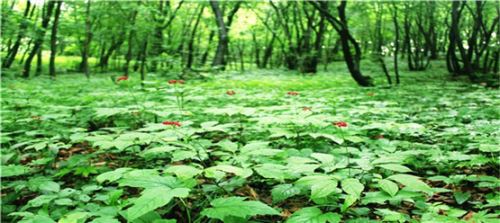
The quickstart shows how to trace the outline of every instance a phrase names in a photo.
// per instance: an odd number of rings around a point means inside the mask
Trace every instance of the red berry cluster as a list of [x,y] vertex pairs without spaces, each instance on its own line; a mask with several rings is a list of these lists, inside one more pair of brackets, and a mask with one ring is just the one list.
[[173,79],[175,80],[169,80],[168,83],[171,84],[183,84],[186,82],[183,80],[177,80]]
[[128,76],[124,76],[126,75],[122,76],[121,76],[117,78],[117,82],[121,81],[128,80]]
[[341,128],[346,127],[349,125],[345,122],[341,121],[337,122],[334,122],[333,124],[338,127]]
[[171,126],[175,126],[180,127],[181,125],[181,123],[177,121],[165,121],[161,123],[164,125]]

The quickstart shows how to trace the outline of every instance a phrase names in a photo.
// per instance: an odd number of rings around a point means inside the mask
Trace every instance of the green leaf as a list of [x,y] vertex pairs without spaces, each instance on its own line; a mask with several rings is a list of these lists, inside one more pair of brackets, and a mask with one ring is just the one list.
[[173,173],[177,176],[181,178],[191,178],[201,173],[202,171],[197,168],[191,166],[183,165],[179,165],[175,166],[171,166],[164,170],[164,172],[169,173]]
[[99,217],[94,219],[89,223],[119,223],[121,222],[117,219],[112,217]]
[[91,216],[90,215],[88,212],[75,212],[66,215],[57,222],[60,223],[84,223],[87,218]]
[[48,216],[42,215],[35,215],[30,217],[24,218],[22,218],[24,219],[18,222],[20,223],[55,223],[55,221]]
[[119,168],[105,173],[103,173],[101,174],[96,177],[97,182],[102,183],[106,181],[114,182],[122,177],[124,173],[129,171],[133,169],[131,168]]
[[167,188],[175,187],[178,183],[176,178],[172,176],[159,176],[149,175],[146,175],[142,176],[127,176],[119,180],[119,186],[123,186],[136,187],[144,188],[165,187],[169,187]]
[[129,221],[132,221],[151,211],[152,211],[169,203],[173,197],[177,197],[184,198],[189,195],[189,189],[185,188],[177,188],[173,189],[162,187],[152,188],[146,189],[142,192],[140,197],[134,201],[132,206],[126,210],[126,216]]
[[383,205],[385,202],[391,199],[391,196],[384,192],[380,191],[375,191],[377,192],[366,192],[364,197],[363,197],[361,202],[365,205],[368,204],[372,204],[374,203]]
[[416,191],[419,191],[429,193],[433,193],[432,188],[422,181],[416,176],[405,174],[397,174],[389,177],[387,178],[393,180],[406,186],[406,188]]
[[331,134],[321,133],[309,133],[310,136],[315,139],[319,137],[325,138],[330,140],[340,145],[341,144],[345,141],[340,137]]
[[237,176],[239,176],[243,178],[246,178],[252,175],[253,173],[254,172],[250,169],[242,168],[230,165],[220,164],[222,165],[219,165],[207,168],[205,170],[206,175],[210,175],[206,173],[209,173],[213,171],[222,171],[227,173],[231,173]]
[[42,183],[41,183],[39,187],[39,190],[46,192],[59,192],[60,190],[60,185],[58,183],[51,181],[46,181]]
[[295,182],[296,185],[299,186],[311,187],[315,184],[324,181],[331,181],[331,182],[335,181],[336,184],[337,182],[337,181],[333,176],[325,175],[312,175],[310,176],[306,176],[302,177]]
[[57,195],[41,195],[29,201],[28,204],[32,207],[38,207],[49,203],[54,199],[58,197]]
[[67,198],[60,198],[62,199],[58,199],[53,202],[57,205],[64,206],[69,206],[73,205],[73,201],[71,199]]
[[245,218],[257,215],[279,215],[280,213],[274,209],[261,202],[257,201],[245,201],[246,197],[230,197],[226,198],[219,198],[215,199],[210,203],[213,208],[205,208],[201,213],[201,214],[210,218],[214,218],[223,221],[227,217],[236,217]]
[[396,195],[399,190],[399,188],[397,184],[392,181],[384,179],[383,179],[378,182],[378,186],[384,191],[386,192],[393,197],[394,196]]
[[384,223],[386,221],[395,222],[393,221],[402,222],[406,222],[405,216],[401,213],[397,212],[387,209],[377,209],[377,211],[375,211],[375,213],[384,217],[383,219]]
[[358,179],[350,178],[348,179],[346,179],[342,180],[341,185],[342,188],[347,194],[352,195],[353,195],[359,198],[361,194],[364,189],[364,185],[360,183]]
[[0,168],[0,177],[8,177],[25,175],[29,173],[31,169],[30,167],[19,165],[1,165]]
[[458,204],[460,204],[460,205],[467,201],[471,196],[471,193],[467,192],[454,192],[454,197]]
[[343,212],[347,211],[350,206],[354,204],[359,197],[358,197],[354,195],[347,195],[345,198],[343,205],[341,207],[341,212]]
[[307,207],[299,210],[293,213],[293,215],[285,222],[288,223],[338,223],[341,221],[341,217],[339,214],[335,213],[323,213],[319,208],[315,207]]
[[327,181],[325,181],[317,182],[311,186],[311,199],[315,199],[322,198],[326,197],[332,193],[337,189],[337,181],[331,180]]
[[274,187],[271,191],[273,202],[273,203],[277,203],[285,200],[286,199],[296,195],[300,193],[300,189],[296,187],[295,187],[291,184],[282,184]]
[[287,167],[282,165],[265,163],[254,167],[254,170],[260,175],[265,178],[274,179],[279,181],[282,182],[286,179],[294,178],[293,177],[291,173],[290,174]]
[[479,150],[483,152],[487,152],[489,153],[496,152],[500,152],[500,146],[491,144],[480,144],[479,146]]
[[189,159],[193,159],[198,154],[194,151],[191,151],[179,150],[172,153],[172,161],[175,162]]
[[412,172],[412,170],[405,166],[398,164],[382,164],[384,165],[379,165],[379,167],[389,170],[397,172],[407,173],[408,172]]

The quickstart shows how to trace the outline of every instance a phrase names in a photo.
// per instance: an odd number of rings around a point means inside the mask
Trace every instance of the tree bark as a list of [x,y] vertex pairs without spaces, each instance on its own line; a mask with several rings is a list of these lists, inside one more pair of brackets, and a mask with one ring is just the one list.
[[[158,65],[158,58],[165,50],[163,46],[164,43],[163,32],[167,27],[169,27],[176,15],[178,10],[180,9],[184,1],[182,0],[179,2],[175,10],[171,12],[169,1],[159,0],[158,11],[161,16],[157,17],[153,13],[153,21],[155,22],[153,38],[152,43],[152,50],[149,55],[154,58],[151,61],[151,71],[156,72]],[[165,16],[170,14],[168,20],[166,20]],[[164,2],[167,5],[164,8]]]
[[[132,58],[132,48],[133,40],[135,36],[135,25],[137,13],[138,13],[136,9],[132,12],[129,31],[128,35],[128,39],[127,52],[125,56],[125,63],[123,68],[124,72],[124,76],[128,76],[129,74],[129,68],[130,62]],[[140,4],[140,2],[137,3]]]
[[89,68],[88,59],[90,52],[90,46],[92,37],[91,28],[91,21],[90,14],[91,0],[88,0],[86,5],[85,16],[85,37],[82,56],[81,69],[84,73],[88,80],[89,77],[90,79],[90,72]]
[[395,47],[393,61],[394,59],[394,71],[395,73],[396,85],[398,85],[400,84],[400,80],[398,64],[398,60],[399,44],[399,26],[397,16],[397,11],[398,9],[395,3],[391,3],[393,4],[393,12],[394,12],[392,17],[394,25],[395,33],[395,41],[394,43]]
[[188,52],[186,65],[186,69],[191,69],[193,63],[194,53],[194,42],[196,35],[197,30],[204,10],[204,6],[202,4],[200,7],[200,10],[197,16],[195,23],[191,32],[190,39],[188,45]]
[[39,76],[42,72],[42,49],[41,46],[37,53],[37,60],[35,72],[35,76]]
[[22,72],[22,76],[25,78],[29,78],[30,75],[31,63],[33,59],[37,53],[41,48],[42,45],[44,41],[44,37],[46,32],[46,29],[48,26],[53,9],[55,2],[50,0],[47,4],[46,9],[47,10],[45,14],[42,19],[42,23],[41,30],[39,30],[35,38],[36,38],[32,49],[25,62],[23,71]]
[[[10,68],[18,52],[19,48],[21,44],[21,40],[24,38],[26,30],[28,24],[26,20],[28,19],[29,12],[31,7],[31,1],[27,0],[26,7],[24,12],[23,17],[19,25],[19,28],[18,35],[14,44],[10,49],[6,57],[3,62],[2,67],[3,68]],[[35,7],[34,5],[33,8]]]
[[49,65],[49,75],[53,78],[57,77],[56,76],[55,64],[55,60],[57,49],[57,35],[59,19],[61,11],[62,1],[58,1],[56,6],[53,23],[52,25],[51,40],[51,44],[50,42],[51,49]]
[[200,64],[201,66],[205,65],[205,64],[207,60],[210,49],[210,47],[212,44],[213,39],[215,35],[215,32],[212,30],[209,35],[207,47],[200,60]]
[[141,56],[140,73],[141,83],[141,87],[144,88],[145,75],[145,67],[147,55],[147,49],[148,41],[146,37],[145,39],[142,48]]
[[[343,0],[337,8],[339,18],[334,17],[328,10],[328,2],[310,2],[327,20],[334,28],[340,36],[342,50],[345,62],[352,77],[357,83],[359,85],[364,87],[373,86],[372,80],[369,76],[365,76],[361,74],[360,67],[361,53],[361,49],[358,43],[350,33],[347,22],[345,11],[346,6],[347,2]],[[354,55],[351,51],[351,44],[354,49]]]
[[220,67],[223,71],[227,62],[227,56],[229,48],[229,42],[228,29],[231,24],[233,19],[241,4],[241,1],[237,2],[233,8],[228,15],[227,24],[224,20],[224,16],[221,10],[219,5],[219,1],[214,0],[210,0],[210,4],[213,11],[215,15],[216,22],[218,29],[218,37],[219,37],[217,49],[212,64],[213,67]]

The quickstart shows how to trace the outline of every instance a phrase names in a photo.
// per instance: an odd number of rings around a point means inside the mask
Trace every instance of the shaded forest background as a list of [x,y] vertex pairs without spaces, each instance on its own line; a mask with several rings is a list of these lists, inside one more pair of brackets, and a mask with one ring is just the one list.
[[258,1],[254,2],[238,1],[134,1],[128,2],[100,1],[50,1],[10,0],[2,2],[2,70],[24,78],[47,74],[54,78],[59,74],[71,72],[81,72],[88,76],[98,72],[119,72],[126,76],[131,72],[140,72],[143,80],[148,72],[173,73],[180,77],[195,76],[202,72],[222,70],[241,70],[259,68],[284,68],[302,73],[315,73],[334,61],[344,61],[353,79],[361,86],[373,86],[373,81],[368,75],[364,75],[360,60],[369,60],[379,65],[389,84],[399,84],[399,69],[403,68],[411,71],[424,71],[437,60],[445,61],[447,70],[453,78],[463,76],[474,82],[486,82],[497,86],[499,66],[500,41],[498,37],[500,7],[496,1],[464,1],[442,2],[429,1],[409,2],[391,2],[375,1],[370,3],[339,1]]

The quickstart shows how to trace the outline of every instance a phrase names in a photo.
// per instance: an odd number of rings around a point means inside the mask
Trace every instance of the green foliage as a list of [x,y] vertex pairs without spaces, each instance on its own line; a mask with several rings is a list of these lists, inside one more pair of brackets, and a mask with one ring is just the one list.
[[304,208],[295,212],[287,221],[287,223],[337,223],[341,221],[341,217],[339,214],[333,213],[323,213],[319,208],[313,207],[307,207],[309,208]]
[[279,212],[272,208],[260,202],[256,201],[245,201],[245,197],[230,197],[226,198],[219,198],[212,201],[210,203],[212,207],[204,209],[201,214],[206,216],[210,218],[214,218],[222,220],[226,219],[228,217],[237,217],[245,219],[252,216],[259,215],[279,215]]
[[[463,221],[494,222],[497,218],[499,180],[496,174],[498,151],[492,146],[497,144],[498,111],[490,108],[497,106],[496,93],[477,86],[467,86],[453,82],[446,82],[446,88],[431,82],[422,82],[422,86],[402,86],[390,89],[381,88],[363,89],[344,87],[345,78],[326,83],[329,76],[298,77],[285,74],[280,77],[260,75],[257,82],[254,74],[204,82],[187,81],[183,87],[186,92],[183,111],[179,111],[174,93],[161,90],[174,87],[161,78],[150,82],[147,90],[140,90],[136,75],[129,76],[129,86],[117,86],[106,77],[86,79],[68,76],[53,82],[42,77],[27,81],[6,79],[2,87],[2,139],[1,143],[2,216],[4,222],[174,222],[220,222],[373,222],[378,220],[390,222],[458,222]],[[332,122],[347,121],[348,127],[338,128]],[[300,89],[300,96],[289,96],[287,91]],[[180,121],[180,126],[162,125],[166,121]],[[226,95],[226,89],[235,89],[236,95]]]

